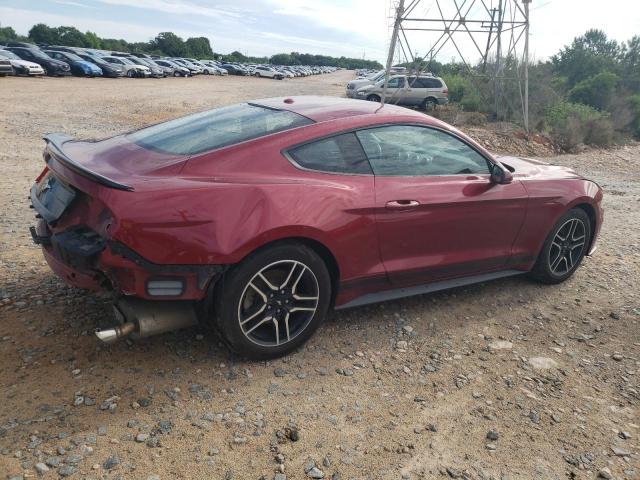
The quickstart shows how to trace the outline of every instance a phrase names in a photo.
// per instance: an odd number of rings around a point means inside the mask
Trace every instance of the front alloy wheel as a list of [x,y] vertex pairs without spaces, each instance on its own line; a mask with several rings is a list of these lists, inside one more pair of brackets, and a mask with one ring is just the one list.
[[548,261],[550,270],[556,275],[560,276],[568,273],[582,257],[586,239],[586,228],[583,222],[577,218],[573,218],[566,221],[557,232],[551,244]]
[[559,283],[570,277],[581,263],[590,245],[592,230],[590,218],[582,208],[574,208],[565,213],[556,223],[547,237],[538,256],[536,263],[531,272],[531,276],[541,282],[551,284]]
[[257,251],[227,271],[215,286],[213,302],[213,324],[232,350],[244,356],[255,359],[265,359],[284,355],[304,343],[318,327],[326,315],[331,297],[331,281],[326,265],[314,250],[295,242],[283,242]]

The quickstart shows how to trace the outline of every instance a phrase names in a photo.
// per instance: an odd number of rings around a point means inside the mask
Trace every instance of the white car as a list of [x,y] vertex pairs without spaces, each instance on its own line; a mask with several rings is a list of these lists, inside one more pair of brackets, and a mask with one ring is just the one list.
[[281,80],[285,77],[283,74],[269,67],[261,66],[256,66],[252,74],[257,77],[264,77],[277,79]]
[[39,64],[32,62],[24,60],[19,57],[14,53],[9,51],[4,50],[0,50],[0,58],[5,58],[10,62],[15,74],[18,75],[28,75],[33,76],[40,75],[44,75],[44,70]]
[[282,69],[278,71],[283,74],[285,78],[294,78],[295,76],[293,73],[285,69]]
[[151,75],[151,69],[147,66],[139,64],[136,64],[128,58],[122,57],[106,56],[102,56],[101,59],[109,63],[117,65],[124,67],[127,77],[147,77]]
[[227,75],[228,73],[227,71],[221,68],[217,65],[211,61],[203,60],[199,63],[201,63],[206,66],[209,70],[211,74],[218,75]]

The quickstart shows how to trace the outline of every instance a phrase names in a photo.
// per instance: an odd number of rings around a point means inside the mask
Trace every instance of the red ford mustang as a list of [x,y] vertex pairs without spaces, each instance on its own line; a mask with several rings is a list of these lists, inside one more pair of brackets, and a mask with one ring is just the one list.
[[331,307],[346,308],[528,272],[543,283],[558,283],[568,278],[592,250],[603,219],[600,187],[566,168],[514,157],[495,157],[455,128],[423,114],[395,106],[327,97],[297,97],[268,99],[209,110],[100,141],[75,141],[58,133],[46,136],[45,169],[31,189],[31,200],[39,218],[31,233],[52,269],[73,286],[115,292],[116,327],[96,332],[106,342],[125,335],[145,336],[201,321],[216,328],[232,349],[254,359],[283,355],[310,338]]

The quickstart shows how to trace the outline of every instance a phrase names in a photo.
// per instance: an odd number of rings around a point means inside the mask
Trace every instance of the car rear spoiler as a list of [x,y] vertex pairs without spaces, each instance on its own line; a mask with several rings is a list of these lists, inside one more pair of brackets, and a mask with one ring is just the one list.
[[50,156],[45,158],[46,163],[49,164],[50,158],[54,159],[75,172],[102,185],[119,190],[133,191],[135,188],[125,184],[117,182],[107,177],[90,170],[84,166],[75,161],[65,154],[62,148],[63,144],[73,139],[65,134],[56,133],[48,134],[43,137],[46,143],[46,147]]

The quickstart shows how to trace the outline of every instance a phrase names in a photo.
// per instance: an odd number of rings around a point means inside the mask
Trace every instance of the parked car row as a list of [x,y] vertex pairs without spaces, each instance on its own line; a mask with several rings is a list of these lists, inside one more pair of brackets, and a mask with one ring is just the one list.
[[76,47],[49,45],[38,45],[22,42],[10,42],[5,46],[0,45],[0,77],[10,74],[21,75],[40,75],[61,76],[72,75],[92,77],[152,77],[159,78],[171,76],[186,77],[200,74],[209,75],[249,75],[280,80],[287,78],[332,72],[337,70],[333,67],[307,66],[287,66],[244,64],[211,60],[198,60],[193,58],[167,57],[137,53],[118,52]]
[[443,79],[429,74],[410,75],[402,74],[392,74],[389,78],[386,93],[384,88],[385,76],[385,71],[381,70],[363,78],[357,78],[346,85],[346,97],[354,98],[377,102],[381,102],[383,96],[386,102],[399,105],[417,107],[427,110],[434,108],[438,105],[444,105],[448,103],[448,88]]

